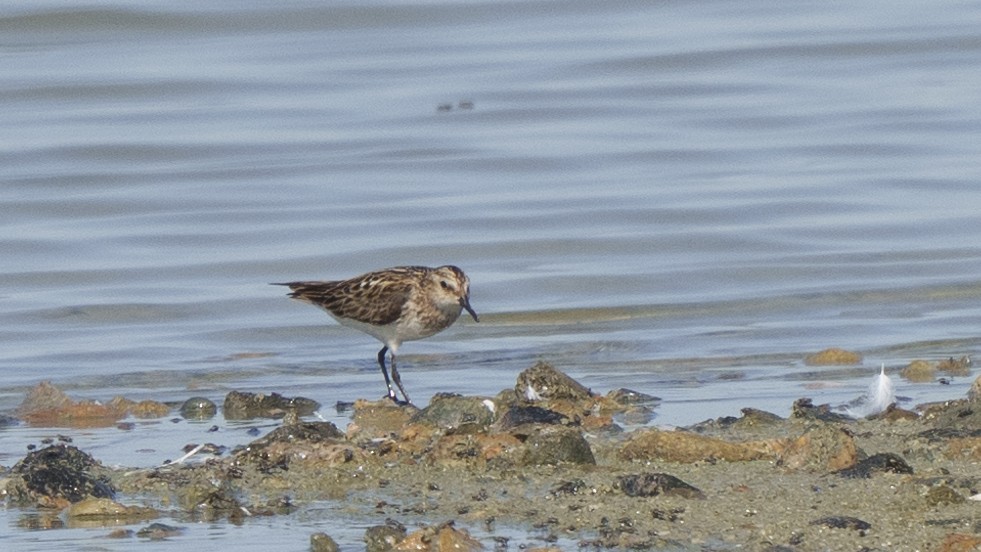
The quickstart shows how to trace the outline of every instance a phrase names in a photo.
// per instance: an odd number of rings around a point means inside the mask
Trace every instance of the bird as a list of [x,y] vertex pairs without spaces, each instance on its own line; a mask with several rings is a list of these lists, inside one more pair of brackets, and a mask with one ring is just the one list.
[[[330,281],[297,281],[272,284],[287,286],[292,290],[288,297],[322,308],[341,324],[361,331],[378,339],[383,345],[376,357],[387,385],[387,397],[398,405],[412,404],[403,387],[396,365],[396,354],[402,342],[426,338],[442,331],[454,323],[464,309],[477,323],[480,319],[469,303],[469,277],[459,268],[450,264],[437,267],[413,266],[400,266],[369,272],[346,280]],[[389,351],[391,359],[391,379],[384,360]],[[404,400],[399,400],[392,385],[394,381]]]

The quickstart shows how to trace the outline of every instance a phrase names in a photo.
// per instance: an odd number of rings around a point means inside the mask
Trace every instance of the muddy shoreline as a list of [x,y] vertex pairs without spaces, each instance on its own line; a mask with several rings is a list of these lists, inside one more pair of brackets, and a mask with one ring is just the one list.
[[[172,512],[245,524],[256,517],[292,515],[315,501],[343,501],[366,526],[365,542],[342,544],[341,549],[509,549],[509,537],[522,530],[540,548],[694,550],[972,550],[981,548],[981,397],[976,383],[970,395],[908,411],[894,407],[871,419],[854,420],[802,398],[787,419],[747,408],[740,417],[716,419],[673,431],[645,428],[624,431],[616,420],[641,417],[651,408],[650,398],[618,389],[598,395],[542,362],[521,373],[514,386],[493,397],[437,396],[424,408],[363,401],[352,404],[352,421],[346,429],[304,418],[315,405],[293,397],[239,396],[246,405],[239,415],[281,417],[283,425],[243,447],[224,451],[219,443],[201,447],[182,462],[147,469],[110,469],[66,441],[42,444],[5,472],[0,484],[9,507],[41,508],[76,521],[106,525],[106,538],[168,538],[168,526],[153,521]],[[72,406],[71,400],[44,396],[20,416],[57,416],[57,404]],[[329,534],[310,534],[312,550],[331,550],[334,543]],[[115,404],[113,409],[142,408],[154,413],[153,404]]]

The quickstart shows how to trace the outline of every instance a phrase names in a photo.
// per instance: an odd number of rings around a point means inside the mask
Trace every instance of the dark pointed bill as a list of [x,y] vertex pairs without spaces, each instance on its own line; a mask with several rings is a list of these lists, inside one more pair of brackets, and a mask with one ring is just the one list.
[[475,322],[479,323],[479,319],[477,314],[472,308],[469,303],[469,297],[462,297],[460,301],[461,306],[471,315]]

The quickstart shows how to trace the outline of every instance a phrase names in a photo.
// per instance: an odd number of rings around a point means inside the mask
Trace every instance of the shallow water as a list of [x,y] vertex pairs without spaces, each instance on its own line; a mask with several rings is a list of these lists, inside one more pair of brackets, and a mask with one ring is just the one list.
[[[719,2],[375,2],[352,5],[175,2],[75,3],[9,1],[0,13],[0,164],[0,410],[13,410],[29,387],[46,378],[78,398],[220,399],[231,389],[302,394],[323,403],[322,417],[345,423],[330,407],[337,401],[380,396],[385,389],[373,360],[379,344],[286,297],[272,281],[343,278],[390,265],[455,263],[467,270],[481,324],[463,321],[439,336],[401,348],[405,387],[419,405],[439,391],[494,395],[537,359],[548,360],[599,392],[625,386],[663,398],[654,423],[679,426],[753,406],[785,415],[798,396],[839,405],[860,396],[882,362],[893,373],[913,359],[958,356],[978,350],[981,313],[981,194],[980,7],[971,3],[766,4]],[[144,429],[70,431],[76,440],[103,462],[148,466],[179,455],[181,445],[201,438],[194,424],[158,421]],[[962,396],[972,378],[954,378],[951,385],[896,383],[907,405]],[[862,368],[830,369],[803,366],[802,355],[833,345],[864,353]],[[28,444],[58,430],[0,428],[0,464],[14,464]],[[249,524],[186,537],[262,543]],[[74,547],[91,532],[53,534],[50,547]],[[245,440],[244,430],[220,423],[228,441]],[[25,545],[38,534],[16,530],[8,542]]]

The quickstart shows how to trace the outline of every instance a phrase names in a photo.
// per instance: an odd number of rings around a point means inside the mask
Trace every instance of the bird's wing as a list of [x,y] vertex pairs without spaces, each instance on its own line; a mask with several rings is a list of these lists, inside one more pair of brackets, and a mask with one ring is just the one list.
[[306,281],[285,283],[292,291],[290,297],[307,302],[325,309],[335,316],[379,326],[395,322],[401,314],[404,305],[409,298],[412,287],[410,283],[400,279],[381,278],[375,273],[369,273],[359,277],[343,281]]

